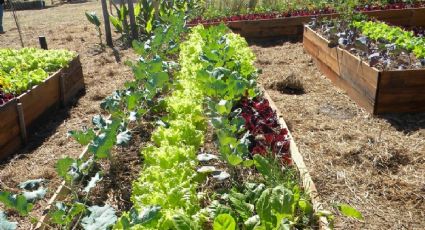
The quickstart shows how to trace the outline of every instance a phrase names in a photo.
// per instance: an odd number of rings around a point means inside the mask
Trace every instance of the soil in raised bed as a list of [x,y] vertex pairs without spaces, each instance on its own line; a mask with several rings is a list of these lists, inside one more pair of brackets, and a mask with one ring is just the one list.
[[264,86],[281,111],[291,131],[309,169],[322,200],[330,210],[333,202],[349,203],[361,211],[365,218],[364,223],[337,215],[335,229],[423,229],[425,222],[425,114],[388,115],[384,117],[374,117],[359,107],[344,92],[333,85],[331,81],[321,74],[310,56],[303,50],[302,43],[276,42],[251,45],[257,56],[257,66],[264,70],[259,80]]
[[[96,11],[98,16],[102,15],[100,2],[85,2],[87,3],[67,4],[40,10],[17,11],[26,46],[38,47],[38,35],[45,35],[48,42],[49,49],[55,49],[62,48],[76,51],[80,54],[86,86],[86,93],[80,97],[73,107],[66,109],[62,109],[51,115],[44,121],[39,123],[38,130],[29,141],[28,146],[7,160],[0,163],[0,190],[5,190],[18,192],[17,185],[21,182],[29,179],[44,178],[49,180],[48,187],[48,193],[44,199],[35,205],[32,215],[40,217],[43,209],[62,180],[55,173],[54,166],[57,160],[65,156],[77,157],[84,148],[67,136],[67,131],[80,129],[85,125],[90,125],[92,116],[101,113],[100,104],[103,99],[115,90],[123,87],[124,82],[131,79],[133,75],[131,69],[122,62],[128,60],[136,58],[132,50],[119,50],[114,51],[108,48],[103,51],[97,46],[98,40],[96,29],[86,20],[84,11]],[[20,48],[19,36],[11,12],[5,12],[4,21],[5,34],[0,35],[0,48]],[[129,160],[131,165],[140,161],[138,148],[129,154],[133,154],[130,159],[119,159],[122,164]],[[19,224],[19,229],[31,229],[29,218],[15,218]],[[118,64],[115,57],[118,53],[122,61]],[[116,206],[120,206],[124,203],[117,200]],[[126,183],[131,180],[118,177]],[[115,33],[114,40],[119,36]]]

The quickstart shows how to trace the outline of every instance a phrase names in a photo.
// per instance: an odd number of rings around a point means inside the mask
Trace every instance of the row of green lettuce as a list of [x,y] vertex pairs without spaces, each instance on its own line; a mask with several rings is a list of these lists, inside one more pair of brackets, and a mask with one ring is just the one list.
[[49,74],[67,66],[72,59],[76,57],[76,53],[71,51],[63,50],[45,50],[33,48],[24,48],[19,50],[7,49],[0,49],[0,89],[5,93],[16,95],[18,95],[34,86],[39,84],[49,76]]
[[[152,136],[152,145],[142,149],[144,164],[140,176],[133,184],[132,198],[133,208],[119,219],[114,229],[203,229],[207,228],[222,229],[270,229],[298,227],[309,228],[314,225],[312,204],[299,187],[295,169],[291,168],[282,171],[278,162],[271,157],[265,158],[258,155],[253,157],[243,153],[248,151],[247,143],[237,137],[243,126],[240,119],[238,124],[232,123],[230,116],[233,107],[241,98],[258,96],[256,84],[257,71],[253,64],[255,57],[244,39],[237,35],[229,32],[225,26],[206,28],[199,26],[192,29],[186,41],[180,45],[179,72],[176,76],[174,90],[166,100],[167,115],[163,117],[158,127]],[[207,128],[207,124],[212,124],[219,139],[217,145],[221,156],[200,153],[199,149],[204,143]],[[225,191],[213,191],[201,192],[207,176],[218,183],[232,183]],[[244,178],[239,182],[236,174],[242,174],[255,168],[261,171],[260,178]],[[219,167],[201,164],[202,157],[221,162]]]

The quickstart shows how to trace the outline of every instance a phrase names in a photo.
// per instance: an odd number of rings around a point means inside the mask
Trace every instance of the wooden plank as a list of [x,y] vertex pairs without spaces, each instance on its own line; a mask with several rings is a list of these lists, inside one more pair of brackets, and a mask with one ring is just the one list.
[[379,71],[372,68],[358,58],[353,55],[345,50],[338,48],[339,55],[338,60],[340,64],[341,74],[340,72],[340,77],[346,81],[356,90],[359,94],[364,96],[365,100],[367,100],[369,104],[374,105],[375,100],[376,96],[376,92],[378,83],[378,79]]
[[11,139],[5,144],[0,147],[0,161],[5,159],[12,155],[13,154],[22,147],[23,144],[22,141],[21,137],[19,135],[14,137]]
[[310,53],[315,59],[319,59],[323,63],[329,67],[332,71],[338,75],[340,75],[340,65],[338,61],[338,53],[336,48],[329,48],[328,45],[327,40],[314,32],[310,29],[306,27],[307,28],[304,33],[303,44],[307,52],[313,51]]
[[425,70],[406,70],[404,71],[383,71],[380,78],[376,112],[377,114],[386,113],[416,112],[425,112]]
[[20,130],[19,126],[19,122],[17,108],[17,101],[18,100],[14,99],[4,105],[0,107],[0,147],[4,145],[10,140],[14,138],[15,136],[19,136]]
[[83,72],[79,56],[77,56],[70,64],[68,68],[62,70],[61,74],[63,74],[64,79],[64,92],[62,92],[64,99],[65,104],[71,102],[73,98],[81,92],[85,90],[85,86]]
[[365,14],[373,18],[375,18],[382,21],[396,25],[402,26],[406,26],[410,24],[410,19],[413,15],[414,13],[414,9],[393,9],[389,10],[385,10],[373,11],[365,12]]
[[35,121],[41,117],[47,110],[58,105],[60,97],[59,82],[60,74],[60,70],[53,75],[47,79],[41,84],[34,87],[30,90],[22,95],[18,97],[18,101],[23,105],[24,116],[27,127],[31,127]]
[[301,26],[291,26],[287,27],[277,27],[263,28],[259,27],[255,28],[245,28],[241,30],[236,30],[232,28],[231,28],[234,32],[239,34],[244,37],[250,39],[258,39],[262,38],[266,39],[273,38],[281,38],[289,36],[300,36],[302,33],[303,27]]
[[231,22],[227,22],[230,27],[242,29],[243,28],[261,27],[265,28],[269,28],[287,26],[299,26],[310,21],[312,18],[312,16],[304,16],[300,17],[292,17],[282,18],[268,19],[250,20],[246,20]]
[[17,100],[13,99],[4,105],[0,107],[0,160],[7,158],[11,154],[21,147],[21,143],[19,120],[17,109]]
[[[361,70],[367,67],[363,66],[361,69],[351,64],[347,64],[354,56],[346,54],[342,54],[345,50],[334,48],[339,54],[338,55],[337,68],[330,65],[329,59],[330,55],[323,57],[324,52],[320,53],[320,49],[319,46],[314,47],[314,43],[307,37],[313,37],[312,32],[309,28],[304,34],[303,44],[307,52],[311,54],[317,66],[324,75],[328,78],[338,87],[344,90],[350,97],[354,101],[369,112],[374,112],[374,97],[372,101],[370,96],[375,94],[376,90],[371,87],[370,82],[374,82],[372,78],[370,81],[367,77],[373,78],[373,76],[366,76],[358,78],[356,74],[362,74],[367,73],[372,75],[373,71]],[[320,39],[311,39],[323,43]],[[361,63],[359,59],[356,63]],[[350,65],[350,69],[346,67]]]
[[407,26],[419,26],[424,27],[425,25],[425,8],[420,8],[422,9],[416,9],[413,11],[413,15],[410,19],[409,25]]
[[[292,159],[300,174],[301,180],[306,193],[310,196],[312,202],[313,208],[315,212],[322,211],[324,210],[323,205],[320,200],[319,194],[314,183],[307,167],[304,162],[303,158],[296,144],[295,140],[290,131],[280,111],[272,99],[263,87],[259,85],[260,90],[263,94],[264,98],[268,100],[271,108],[276,112],[280,126],[288,130],[288,137],[290,141],[290,152]],[[319,229],[324,230],[332,229],[330,228],[330,224],[325,217],[319,217]]]
[[[313,31],[309,27],[305,26],[304,28],[304,32],[303,39],[305,39],[309,40],[312,44],[312,45],[317,46],[319,50],[321,50],[324,54],[329,55],[329,56],[333,58],[331,59],[336,61],[338,58],[338,56],[336,48],[329,48],[328,43],[329,45],[329,41],[327,39]],[[337,70],[337,68],[333,69],[336,70]]]

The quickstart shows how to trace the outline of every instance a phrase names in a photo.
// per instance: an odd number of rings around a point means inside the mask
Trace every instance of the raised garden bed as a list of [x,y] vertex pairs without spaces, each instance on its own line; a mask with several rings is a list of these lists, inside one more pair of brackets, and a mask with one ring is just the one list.
[[[45,1],[39,0],[34,0],[32,1],[15,1],[13,2],[13,6],[14,10],[26,10],[37,9],[41,9],[45,8]],[[7,10],[11,10],[12,8],[10,2],[6,1],[5,8]]]
[[366,63],[346,50],[338,47],[333,48],[329,48],[329,41],[317,33],[307,26],[305,26],[304,31],[303,42],[305,50],[313,57],[321,71],[335,84],[346,91],[348,95],[362,107],[372,114],[394,113],[415,112],[421,112],[425,111],[425,96],[424,92],[425,84],[425,69],[411,70],[379,70]]
[[[333,14],[328,14],[304,16],[287,17],[268,19],[247,20],[231,21],[224,21],[225,24],[235,32],[248,39],[265,39],[280,38],[284,37],[289,38],[301,38],[303,34],[303,25],[315,17],[326,18],[324,17],[334,18],[340,15],[335,13]],[[425,7],[421,7],[419,8],[393,9],[387,10],[378,10],[364,11],[365,14],[369,16],[386,22],[395,25],[407,27],[418,26],[425,26]],[[217,25],[222,22],[213,22],[211,23],[203,23],[207,26]]]
[[66,105],[70,103],[76,95],[84,89],[84,80],[79,55],[70,62],[68,67],[59,70],[43,81],[43,83],[36,86],[19,96],[13,99],[0,107],[0,140],[0,160],[5,158],[12,154],[25,144],[27,137],[31,135],[30,131],[38,121],[47,113],[55,109],[60,105]]

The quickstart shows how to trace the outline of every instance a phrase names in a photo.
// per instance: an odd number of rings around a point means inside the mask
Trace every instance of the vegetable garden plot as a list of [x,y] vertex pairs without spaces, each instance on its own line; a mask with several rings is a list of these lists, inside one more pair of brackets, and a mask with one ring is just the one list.
[[[286,127],[281,124],[272,105],[257,87],[256,80],[259,71],[253,66],[255,57],[244,39],[228,31],[223,25],[206,29],[201,26],[193,28],[184,41],[177,43],[183,31],[183,18],[171,17],[173,25],[159,25],[152,38],[145,43],[135,44],[136,51],[146,57],[133,64],[135,81],[126,83],[127,88],[116,92],[102,103],[102,108],[112,115],[107,118],[99,115],[93,118],[93,127],[68,133],[83,145],[87,144],[87,154],[78,159],[66,158],[59,160],[56,168],[59,175],[64,178],[65,187],[73,189],[69,197],[54,203],[42,227],[49,225],[60,227],[79,226],[86,229],[96,226],[112,226],[116,229],[219,229],[227,222],[232,223],[230,229],[259,227],[270,228],[283,227],[314,228],[318,225],[317,219],[326,214],[319,209],[319,205],[310,201],[318,199],[310,189],[314,187],[302,164],[302,158],[294,152],[295,146]],[[150,144],[140,146],[144,162],[139,176],[132,184],[132,208],[116,210],[107,202],[92,201],[91,193],[103,176],[102,166],[105,160],[111,160],[116,150],[128,147],[136,129],[147,117],[156,128],[152,133]],[[13,205],[14,198],[7,195]],[[178,64],[175,57],[179,55]]]
[[[369,64],[362,59],[355,56],[343,48],[336,47],[331,49],[332,43],[320,35],[309,27],[305,27],[303,44],[306,50],[313,56],[322,72],[338,86],[345,90],[350,96],[355,101],[369,112],[376,114],[389,113],[412,112],[423,112],[425,108],[425,96],[422,91],[425,85],[425,71],[420,59],[424,57],[420,48],[414,48],[403,50],[407,52],[408,60],[412,60],[411,63],[400,64],[401,70],[386,69],[399,62],[388,62],[388,67],[380,67],[385,69],[379,70],[370,64],[378,65],[381,57],[386,57],[385,54],[378,50],[368,54]],[[365,41],[363,47],[368,48],[369,44],[365,37],[357,37],[353,39]],[[418,59],[412,59],[410,56],[413,49],[415,54],[419,54]],[[392,52],[399,52],[397,51],[390,51],[386,55],[393,56]],[[422,47],[419,43],[417,47]]]
[[[262,16],[237,16],[216,20],[206,20],[204,21],[200,19],[192,21],[192,24],[217,25],[223,22],[236,33],[248,39],[270,39],[274,38],[278,39],[283,37],[288,38],[301,38],[304,30],[303,25],[315,18],[336,18],[340,15],[334,12],[330,13],[328,11],[320,12],[321,13],[314,11],[311,15],[305,16],[290,16],[280,18],[276,16],[271,16],[266,14]],[[394,25],[409,27],[416,26],[425,26],[425,7],[418,7],[420,8],[393,9],[362,11],[364,14],[376,19],[387,22]]]
[[[20,53],[33,52],[33,57],[29,56],[21,59],[14,59],[14,54],[10,55],[11,58],[3,57],[3,62],[0,66],[2,67],[1,86],[0,90],[4,91],[5,95],[9,95],[8,98],[2,98],[3,104],[0,108],[0,116],[5,119],[0,120],[0,159],[4,159],[24,145],[28,136],[31,136],[32,129],[43,116],[58,106],[61,105],[65,106],[71,102],[77,94],[84,90],[84,82],[81,64],[78,56],[73,55],[60,57],[62,54],[49,51],[36,51],[32,49],[24,50]],[[54,55],[51,57],[42,57],[50,52]],[[13,60],[21,60],[14,66]],[[49,76],[48,72],[57,71]],[[36,59],[37,55],[41,55],[39,60]],[[6,50],[5,53],[15,52]],[[59,61],[54,64],[54,60]],[[44,59],[45,63],[41,63]]]
[[[318,227],[318,219],[325,216],[331,219],[333,214],[321,211],[315,201],[318,197],[310,191],[313,186],[299,157],[294,150],[295,146],[287,129],[280,121],[272,104],[261,91],[256,82],[259,71],[253,66],[255,57],[244,39],[232,33],[223,25],[206,29],[201,26],[186,30],[184,13],[166,11],[169,2],[163,2],[161,19],[152,24],[152,36],[133,43],[134,49],[140,57],[131,66],[134,72],[134,80],[125,84],[125,88],[115,92],[101,103],[102,115],[93,116],[92,124],[67,133],[86,149],[85,154],[78,158],[65,157],[56,162],[56,173],[64,180],[63,189],[71,191],[52,203],[45,219],[38,220],[41,227],[71,229],[106,229],[111,227],[117,229],[259,229],[294,228],[309,229]],[[35,203],[45,195],[44,179],[28,181],[18,190],[0,192],[0,200],[9,212],[1,215],[1,222],[12,226],[17,224],[6,220],[11,213],[26,218]],[[102,190],[103,181],[117,179],[111,175],[118,160],[126,157],[120,154],[127,151],[142,152],[139,163],[143,162],[140,173],[132,183],[118,180],[113,182],[127,186],[132,184],[131,197],[124,197],[124,206],[117,205],[117,200],[123,199],[119,194],[111,198],[110,193],[114,190]],[[131,142],[140,135],[149,136],[149,143]],[[182,12],[187,12],[191,2],[179,1]],[[362,217],[359,213],[341,205],[341,210],[349,210],[353,216]],[[155,131],[140,129],[147,124]]]

